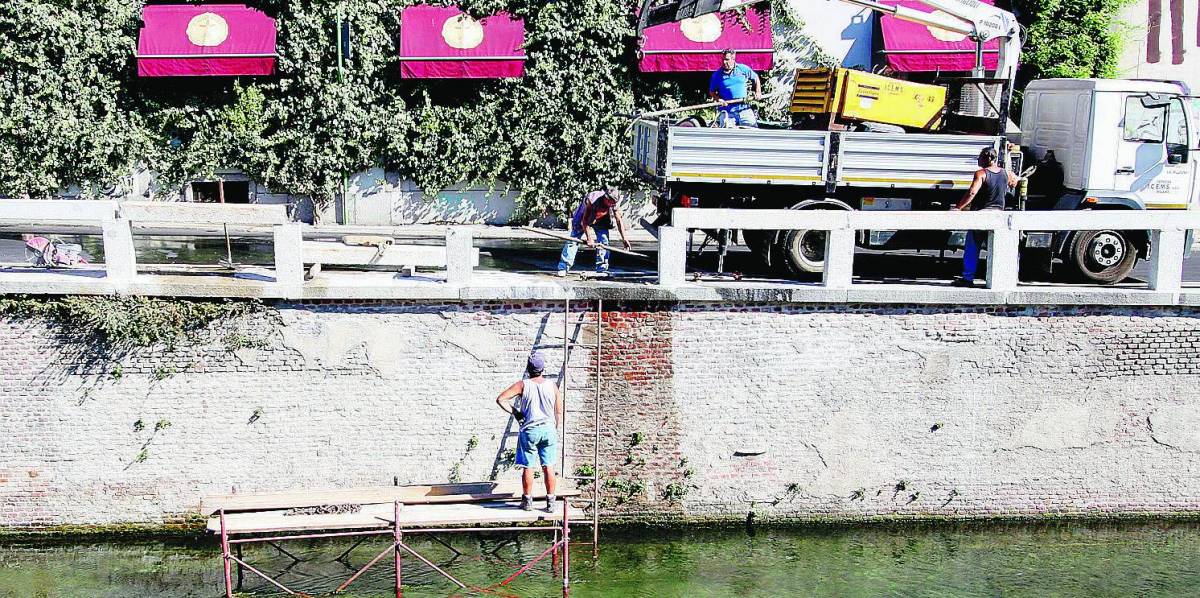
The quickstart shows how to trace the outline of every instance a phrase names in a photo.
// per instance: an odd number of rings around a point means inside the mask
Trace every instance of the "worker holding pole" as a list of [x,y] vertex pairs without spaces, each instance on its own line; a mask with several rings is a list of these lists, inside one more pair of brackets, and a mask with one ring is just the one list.
[[516,382],[500,394],[495,400],[501,409],[511,414],[520,424],[515,461],[516,466],[522,469],[522,492],[521,509],[532,511],[532,494],[535,461],[541,465],[546,489],[546,511],[550,513],[554,509],[556,480],[555,466],[558,452],[558,430],[563,419],[563,405],[562,394],[556,383],[543,377],[545,361],[541,353],[535,352],[528,357],[525,379]]
[[573,213],[571,224],[571,236],[574,240],[567,242],[563,247],[557,269],[557,276],[564,278],[574,264],[580,240],[584,241],[588,247],[596,250],[595,270],[598,275],[607,276],[609,269],[609,252],[604,246],[609,244],[610,229],[615,221],[625,249],[629,250],[631,245],[627,238],[626,228],[618,208],[620,193],[615,187],[608,186],[603,190],[594,191],[587,194]]
[[709,93],[713,100],[719,103],[717,122],[717,127],[728,127],[741,126],[758,128],[757,114],[748,103],[749,93],[753,85],[753,100],[762,97],[761,80],[757,73],[748,66],[737,62],[735,50],[727,49],[722,52],[722,67],[711,75]]

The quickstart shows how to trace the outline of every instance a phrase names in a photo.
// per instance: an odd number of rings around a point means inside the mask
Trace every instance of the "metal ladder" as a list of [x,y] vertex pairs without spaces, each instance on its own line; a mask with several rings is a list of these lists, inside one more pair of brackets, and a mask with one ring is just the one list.
[[[577,483],[585,482],[590,484],[591,496],[582,495],[570,501],[584,506],[571,510],[586,516],[572,519],[568,523],[587,525],[592,528],[591,541],[594,556],[598,554],[600,495],[600,465],[599,461],[600,431],[601,348],[602,336],[601,328],[602,300],[595,300],[594,310],[571,312],[571,299],[565,299],[563,313],[563,367],[560,382],[563,398],[563,440],[559,462],[564,466],[563,477]],[[572,352],[575,347],[592,348],[594,353],[585,366],[571,363]],[[591,416],[593,426],[591,432],[572,430],[570,423],[573,415]],[[567,456],[576,445],[575,439],[590,440],[590,447],[584,445],[585,451],[575,451],[571,465],[572,469],[567,471]],[[580,342],[580,332],[590,329],[594,332],[594,344]],[[581,399],[590,393],[592,397],[591,409],[584,408],[584,400],[579,400],[579,407],[575,407],[575,395],[579,394]],[[572,372],[581,372],[584,386],[575,387],[572,383]],[[588,464],[586,452],[590,452],[591,475],[581,475],[576,472]],[[595,314],[589,322],[588,313]]]

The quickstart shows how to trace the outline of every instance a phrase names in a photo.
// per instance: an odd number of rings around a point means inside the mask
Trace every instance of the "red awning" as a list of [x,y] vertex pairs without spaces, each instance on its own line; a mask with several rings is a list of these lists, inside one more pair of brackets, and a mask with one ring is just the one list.
[[644,72],[680,72],[713,71],[721,66],[721,51],[730,47],[738,52],[738,61],[762,72],[771,68],[774,50],[769,8],[748,8],[743,16],[737,11],[709,14],[675,23],[667,23],[646,29],[640,52],[640,70]]
[[[888,65],[900,72],[930,72],[939,71],[960,72],[973,70],[976,63],[976,43],[963,35],[883,15],[880,20],[884,54]],[[994,39],[984,44],[984,68],[993,71],[997,68],[998,59],[999,39]],[[880,0],[884,3],[902,6],[929,13],[928,5],[910,0]],[[994,0],[980,0],[987,4],[994,4]]]
[[401,14],[402,25],[400,46],[401,78],[506,78],[523,76],[525,57],[524,47],[524,21],[502,13],[478,20],[474,19],[457,8],[418,5],[405,8]]
[[148,5],[143,7],[143,26],[139,35],[137,55],[139,77],[266,75],[273,74],[276,57],[276,25],[274,19],[259,11],[243,5],[214,4],[210,5]]

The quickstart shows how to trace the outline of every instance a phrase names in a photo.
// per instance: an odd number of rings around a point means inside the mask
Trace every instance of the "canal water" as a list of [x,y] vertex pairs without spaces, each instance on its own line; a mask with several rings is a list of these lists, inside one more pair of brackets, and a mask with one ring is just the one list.
[[[580,546],[572,550],[572,595],[662,598],[678,596],[819,596],[858,597],[899,596],[1081,596],[1200,596],[1200,526],[1194,522],[1114,525],[869,527],[854,528],[661,531],[643,532],[605,531],[599,558],[592,560],[590,547]],[[61,543],[9,543],[0,545],[0,597],[213,597],[222,595],[221,567],[215,540],[199,539]],[[298,563],[270,547],[257,545],[245,552],[246,560],[297,590],[316,595],[327,595],[347,576],[387,546],[383,539],[363,544],[341,561],[335,560],[351,543],[328,541],[292,542],[283,546],[304,560]],[[468,583],[486,587],[544,549],[546,540],[524,537],[515,545],[500,536],[451,538],[461,556],[426,539],[413,545]],[[406,596],[448,596],[455,588],[411,557],[404,562]],[[546,567],[539,567],[529,576],[489,595],[538,597],[561,595],[561,584]],[[361,598],[394,596],[389,557],[341,595]],[[247,572],[241,590],[248,596],[278,595],[272,587]]]

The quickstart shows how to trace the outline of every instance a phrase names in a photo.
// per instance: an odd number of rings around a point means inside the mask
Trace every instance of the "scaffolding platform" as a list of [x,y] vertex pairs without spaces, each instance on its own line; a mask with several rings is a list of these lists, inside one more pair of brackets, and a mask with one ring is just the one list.
[[[302,539],[359,537],[360,544],[371,536],[391,535],[393,542],[335,590],[340,592],[391,552],[396,574],[396,597],[402,596],[402,554],[410,555],[464,590],[487,592],[510,583],[549,555],[555,568],[561,563],[564,597],[569,592],[569,575],[570,499],[580,494],[573,484],[560,478],[558,499],[552,509],[545,510],[544,491],[536,498],[534,511],[521,510],[519,484],[488,483],[377,487],[324,490],[299,490],[258,494],[239,494],[205,497],[201,503],[201,512],[209,517],[206,530],[220,537],[227,597],[235,595],[231,571],[236,564],[239,582],[245,569],[291,595],[299,595],[276,579],[256,569],[242,558],[241,544],[266,543],[289,555],[276,542]],[[433,534],[458,532],[539,532],[552,534],[549,548],[491,589],[468,586],[405,543],[405,534]]]

